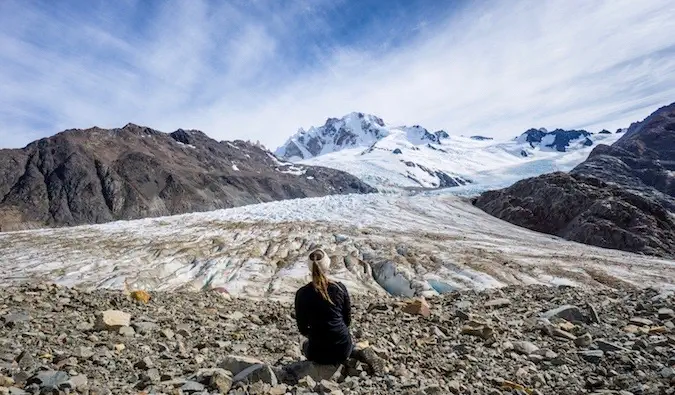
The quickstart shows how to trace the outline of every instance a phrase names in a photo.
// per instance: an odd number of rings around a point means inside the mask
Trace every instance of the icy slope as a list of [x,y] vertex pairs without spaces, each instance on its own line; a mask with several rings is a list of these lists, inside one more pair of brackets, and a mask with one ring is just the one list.
[[498,141],[478,136],[466,137],[449,135],[443,131],[431,132],[420,126],[390,126],[376,116],[359,113],[353,113],[339,119],[331,118],[323,126],[306,131],[302,129],[274,153],[281,158],[303,164],[330,167],[348,172],[380,190],[408,188],[427,188],[456,187],[471,183],[480,190],[491,188],[507,179],[515,181],[530,176],[558,170],[569,170],[585,159],[597,143],[612,144],[621,135],[609,133],[592,134],[585,131],[567,131],[559,129],[550,132],[544,129],[531,129],[514,139],[506,141]]
[[351,195],[275,202],[210,212],[98,225],[0,234],[0,282],[9,284],[38,278],[97,288],[122,288],[125,280],[135,287],[166,290],[223,287],[232,294],[255,298],[288,298],[307,280],[305,258],[311,248],[321,244],[332,256],[331,276],[346,283],[352,292],[363,294],[383,294],[387,292],[409,296],[457,289],[495,287],[506,284],[533,283],[624,287],[639,286],[672,287],[675,276],[675,263],[621,252],[590,247],[531,232],[491,217],[455,196],[419,194],[410,196],[380,195]]

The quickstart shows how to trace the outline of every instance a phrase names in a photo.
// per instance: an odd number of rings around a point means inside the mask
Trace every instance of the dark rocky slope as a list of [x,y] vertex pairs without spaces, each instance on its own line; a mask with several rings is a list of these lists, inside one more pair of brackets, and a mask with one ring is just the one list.
[[168,134],[145,127],[130,124],[120,129],[67,130],[52,137],[33,142],[23,149],[0,150],[0,230],[4,231],[45,226],[77,225],[211,210],[267,201],[345,193],[367,193],[375,191],[352,175],[332,169],[292,165],[280,162],[270,153],[262,148],[242,141],[220,142],[211,139],[202,132],[181,130]]
[[600,145],[593,150],[588,159],[572,170],[570,174],[554,173],[523,180],[508,188],[484,193],[474,201],[475,205],[495,216],[515,224],[542,232],[560,236],[566,239],[603,247],[675,258],[675,103],[658,110],[641,122],[633,124],[622,138],[612,146]]

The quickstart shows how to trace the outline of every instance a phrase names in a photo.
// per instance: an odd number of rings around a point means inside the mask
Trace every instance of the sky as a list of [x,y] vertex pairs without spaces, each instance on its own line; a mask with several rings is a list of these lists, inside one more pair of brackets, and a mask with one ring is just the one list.
[[478,134],[509,139],[532,127],[606,129],[625,127],[675,99],[675,3],[671,0],[496,0],[452,1],[422,0],[224,0],[220,1],[72,0],[67,2],[0,0],[0,148],[16,148],[66,129],[91,127],[116,128],[131,122],[168,132],[178,129],[198,129],[219,140],[258,140],[273,150],[301,127],[320,126],[330,117],[339,117],[354,111],[373,113],[393,125],[421,125],[431,130],[443,129],[452,134]]

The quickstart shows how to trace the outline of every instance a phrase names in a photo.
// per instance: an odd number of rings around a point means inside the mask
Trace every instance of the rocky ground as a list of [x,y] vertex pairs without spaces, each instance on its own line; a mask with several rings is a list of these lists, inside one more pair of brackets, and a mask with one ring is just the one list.
[[300,360],[300,340],[289,303],[233,299],[216,291],[205,293],[152,293],[146,304],[144,292],[87,291],[44,284],[0,288],[0,394],[79,392],[93,394],[115,393],[348,394],[601,394],[675,394],[675,296],[651,290],[616,290],[534,286],[451,293],[416,303],[384,298],[379,300],[353,300],[353,334],[362,347],[366,341],[387,363],[382,373],[351,359],[342,367],[316,367]]

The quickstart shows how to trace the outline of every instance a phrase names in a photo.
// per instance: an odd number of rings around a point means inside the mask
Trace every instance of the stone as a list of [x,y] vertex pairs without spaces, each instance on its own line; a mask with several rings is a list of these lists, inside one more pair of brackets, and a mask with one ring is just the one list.
[[577,306],[571,305],[564,305],[557,308],[549,310],[542,314],[542,317],[550,320],[554,318],[561,318],[566,320],[570,322],[588,322],[588,319]]
[[661,320],[666,320],[675,319],[675,312],[673,309],[667,308],[662,308],[658,310],[658,318]]
[[223,369],[228,370],[234,375],[233,383],[244,381],[248,383],[253,383],[258,381],[262,381],[273,386],[278,385],[276,376],[269,366],[262,362],[251,357],[230,355],[221,360],[218,366]]
[[305,376],[298,381],[298,387],[305,388],[312,390],[316,387],[316,382],[313,378],[309,376]]
[[227,393],[231,387],[233,382],[233,378],[231,372],[224,370],[218,370],[213,373],[210,378],[209,383],[209,387],[222,393]]
[[668,379],[675,377],[675,369],[671,367],[664,367],[660,372],[661,377]]
[[7,314],[2,317],[2,321],[4,325],[11,328],[19,324],[23,324],[28,322],[32,319],[30,315],[26,312],[20,311],[22,312],[18,312]]
[[341,392],[339,384],[336,383],[332,381],[326,380],[324,379],[319,382],[318,387],[320,393],[327,394],[337,395],[343,393]]
[[587,308],[589,312],[589,319],[591,323],[595,323],[598,324],[600,323],[600,319],[596,309],[593,304],[587,303]]
[[142,290],[135,290],[130,293],[130,297],[134,300],[143,303],[147,304],[151,298],[150,294],[146,291]]
[[98,314],[96,318],[95,328],[99,330],[107,330],[118,331],[121,327],[130,326],[131,315],[125,312],[117,310],[107,310]]
[[539,348],[539,347],[532,343],[528,341],[515,341],[517,342],[513,342],[513,346],[514,350],[515,351],[521,354],[528,355],[533,353],[540,349]]
[[553,328],[552,331],[552,336],[562,338],[573,341],[577,339],[577,337],[571,333],[561,329],[557,328]]
[[589,333],[585,333],[574,340],[575,345],[579,347],[587,347],[591,345],[593,340],[591,335]]
[[95,354],[92,348],[84,346],[80,346],[75,353],[75,356],[81,359],[87,360],[88,359],[92,358]]
[[639,326],[649,326],[653,325],[653,321],[650,320],[645,318],[639,317],[634,317],[630,319],[630,323]]
[[132,337],[135,335],[135,331],[132,327],[128,326],[124,326],[120,328],[119,327],[118,333],[123,336],[128,337]]
[[166,328],[161,330],[161,334],[166,338],[170,340],[174,338],[175,334],[174,333],[171,329]]
[[185,393],[203,392],[206,389],[204,385],[200,383],[193,381],[187,381],[179,388]]
[[509,306],[512,303],[510,299],[504,298],[499,298],[497,299],[491,300],[487,302],[486,302],[484,306],[488,308],[501,308]]
[[604,352],[601,350],[583,350],[578,352],[579,355],[585,360],[592,363],[598,363],[602,360],[604,356]]
[[45,371],[41,371],[29,379],[28,378],[27,385],[35,384],[39,386],[42,391],[58,391],[68,386],[70,378],[67,373],[60,371],[54,371],[49,370]]
[[119,352],[120,352],[126,349],[126,346],[124,344],[120,343],[114,345],[114,349]]
[[322,365],[316,364],[310,361],[299,361],[283,367],[281,374],[285,377],[284,381],[296,382],[305,377],[311,377],[314,381],[329,380],[334,380],[338,379],[342,371],[342,365]]
[[148,335],[156,332],[159,331],[159,327],[160,326],[155,323],[151,322],[141,322],[137,323],[134,323],[132,326],[138,334],[143,335]]
[[135,368],[143,370],[147,370],[152,368],[155,366],[151,358],[149,357],[144,357],[143,359],[135,364]]
[[479,337],[486,340],[492,337],[494,333],[494,330],[486,324],[482,324],[470,321],[467,325],[463,326],[461,330],[461,334]]
[[461,392],[461,386],[458,380],[452,380],[447,383],[449,391],[454,394],[460,394]]
[[426,318],[431,315],[430,308],[429,304],[423,299],[416,299],[416,300],[409,302],[403,307],[402,312],[413,315],[420,315]]
[[606,352],[616,352],[627,351],[629,350],[621,346],[604,340],[596,340],[596,344],[601,351]]
[[77,389],[81,391],[87,388],[88,384],[88,380],[86,375],[81,374],[79,374],[75,376],[71,376],[69,381],[72,388],[73,388]]

